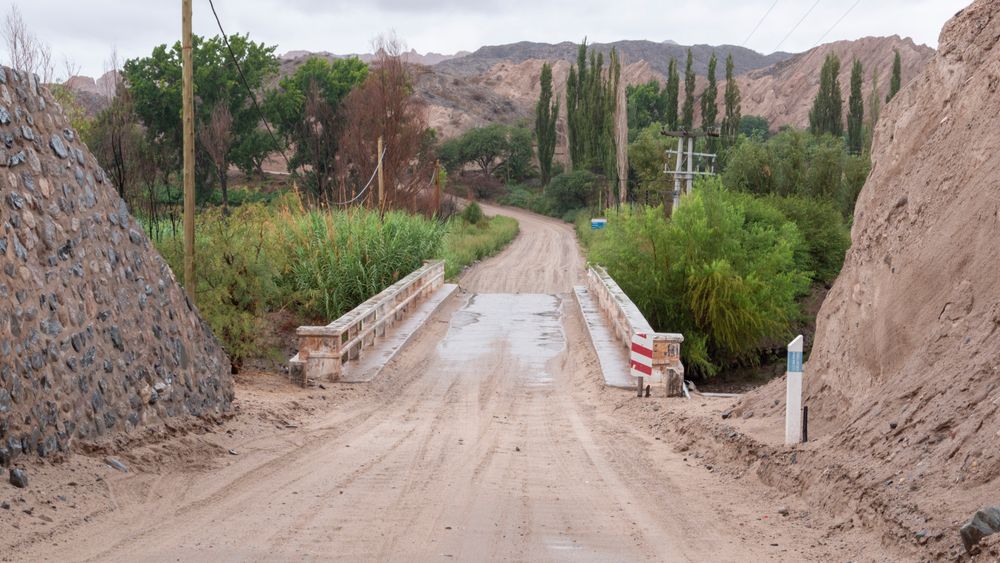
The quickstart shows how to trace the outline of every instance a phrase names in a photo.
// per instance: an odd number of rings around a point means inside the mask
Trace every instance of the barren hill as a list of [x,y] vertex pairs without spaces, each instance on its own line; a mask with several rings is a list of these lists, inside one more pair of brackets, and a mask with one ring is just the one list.
[[767,118],[774,128],[786,125],[804,127],[808,125],[808,114],[819,86],[820,70],[827,54],[836,54],[841,62],[839,77],[845,109],[849,95],[851,67],[853,59],[860,60],[864,69],[863,92],[866,102],[871,88],[871,71],[876,70],[882,99],[888,89],[894,50],[899,50],[902,66],[901,75],[904,83],[917,76],[935,51],[925,45],[917,45],[909,38],[892,37],[868,37],[851,41],[839,41],[822,45],[766,68],[754,70],[736,79],[741,89],[743,115],[759,115]]
[[[914,542],[924,537],[937,557],[955,558],[957,526],[983,504],[996,504],[1000,466],[1000,288],[995,271],[1000,258],[1000,193],[997,189],[1000,161],[996,148],[1000,143],[1000,63],[995,55],[1000,31],[1000,0],[979,0],[949,21],[941,34],[939,51],[918,76],[908,82],[887,107],[874,133],[873,170],[858,199],[850,249],[844,268],[820,310],[814,349],[806,366],[804,403],[809,407],[811,433],[820,439],[800,456],[797,487],[816,498],[824,511],[857,512],[862,519],[888,520],[885,532]],[[783,379],[753,393],[741,406],[743,411],[780,420],[785,409],[771,400],[784,397]]]

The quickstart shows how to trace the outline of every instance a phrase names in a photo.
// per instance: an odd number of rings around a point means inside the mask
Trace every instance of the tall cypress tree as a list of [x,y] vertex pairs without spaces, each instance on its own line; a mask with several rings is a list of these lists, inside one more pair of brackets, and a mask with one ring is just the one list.
[[665,120],[668,129],[675,131],[678,127],[679,78],[676,59],[672,58],[669,63],[667,81],[665,90],[666,102],[666,107]]
[[871,73],[871,88],[868,99],[868,112],[869,118],[865,126],[864,145],[864,151],[870,153],[872,141],[873,132],[879,118],[881,109],[881,96],[879,90],[877,69],[873,69]]
[[690,47],[687,51],[687,56],[685,69],[684,88],[684,99],[682,112],[681,127],[684,129],[689,130],[693,129],[695,76],[692,67],[693,59]]
[[726,146],[732,146],[735,142],[740,130],[741,112],[741,96],[737,82],[734,77],[734,64],[731,52],[727,57],[725,74],[726,78],[726,85],[724,97],[725,109],[725,115],[722,126],[722,132],[723,144]]
[[838,77],[840,65],[839,59],[835,54],[831,54],[826,57],[821,70],[820,86],[815,98],[812,110],[809,115],[810,131],[815,134],[829,133],[838,137],[843,136],[843,106]]
[[894,52],[894,57],[890,82],[889,91],[886,97],[886,104],[899,92],[901,85],[901,57],[897,48]]
[[616,161],[614,134],[614,117],[617,104],[617,90],[620,79],[620,63],[616,52],[612,50],[609,68],[605,72],[603,54],[590,51],[589,59],[585,41],[580,47],[576,66],[570,68],[567,83],[567,109],[570,155],[574,169],[587,169],[599,173],[613,172]]
[[716,78],[717,58],[713,51],[708,64],[708,84],[701,97],[702,127],[706,130],[715,126],[718,112],[717,101],[717,82]]
[[542,69],[540,79],[541,93],[536,108],[536,116],[535,129],[537,141],[537,149],[542,185],[546,186],[550,180],[556,140],[556,122],[559,112],[559,103],[557,99],[553,105],[552,96],[552,72],[550,64],[544,63]]
[[860,154],[863,146],[863,125],[864,105],[862,91],[862,64],[858,59],[854,59],[852,67],[847,121],[848,131],[847,142],[848,150],[853,154]]

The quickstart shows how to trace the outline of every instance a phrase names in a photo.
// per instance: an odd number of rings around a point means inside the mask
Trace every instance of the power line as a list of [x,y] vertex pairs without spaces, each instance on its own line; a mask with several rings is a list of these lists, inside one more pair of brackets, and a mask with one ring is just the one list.
[[224,42],[230,55],[230,57],[237,70],[241,80],[247,92],[260,119],[268,133],[274,145],[282,156],[286,163],[286,167],[291,173],[291,168],[289,160],[285,154],[264,116],[262,111],[259,106],[255,95],[250,87],[241,67],[237,59],[219,18],[213,0],[209,0],[209,4],[216,21]]
[[856,0],[840,18],[834,22],[834,23],[819,39],[814,47],[822,43],[823,39],[847,17],[862,0]]
[[781,46],[794,32],[804,21],[807,18],[820,2],[822,0],[816,0],[816,1],[781,41],[777,45],[774,49],[776,53]]
[[380,167],[382,166],[383,158],[387,149],[383,148],[382,152],[379,156],[378,162],[372,175],[365,187],[355,195],[352,199],[340,202],[331,202],[330,205],[344,206],[353,203],[362,197],[370,187],[376,176]]
[[775,0],[761,18],[752,30],[748,35],[744,41],[741,46],[744,48],[750,39],[756,32],[762,24],[767,17],[775,7],[779,0]]

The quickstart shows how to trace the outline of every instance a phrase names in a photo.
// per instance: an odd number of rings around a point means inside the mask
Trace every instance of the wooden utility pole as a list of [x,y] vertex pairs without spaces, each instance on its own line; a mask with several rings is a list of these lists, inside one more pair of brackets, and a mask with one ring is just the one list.
[[442,187],[442,179],[441,174],[440,161],[436,159],[435,166],[435,181],[434,204],[434,217],[440,214]]
[[192,43],[192,0],[182,0],[182,63],[183,137],[183,169],[184,203],[183,217],[184,229],[184,285],[191,301],[195,301],[196,293],[194,235],[195,203],[195,189],[194,180],[195,160],[193,78]]
[[383,167],[383,137],[379,135],[377,146],[377,164],[378,186],[378,204],[380,212],[384,212],[385,198],[384,190]]

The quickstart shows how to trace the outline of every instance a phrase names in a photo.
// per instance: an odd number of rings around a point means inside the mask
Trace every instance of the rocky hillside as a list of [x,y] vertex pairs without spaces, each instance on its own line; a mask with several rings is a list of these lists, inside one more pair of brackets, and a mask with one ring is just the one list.
[[864,71],[863,95],[867,100],[871,87],[871,72],[875,70],[883,101],[888,88],[894,51],[898,50],[901,57],[901,74],[904,83],[917,76],[934,53],[933,49],[923,45],[916,45],[910,38],[888,37],[867,37],[852,41],[839,41],[822,45],[766,68],[754,70],[737,78],[742,97],[742,110],[744,115],[759,115],[767,118],[774,128],[786,125],[808,127],[808,114],[819,87],[820,69],[827,55],[833,53],[842,61],[839,77],[845,107],[849,97],[851,66],[854,59],[861,61]]
[[[556,44],[520,42],[504,45],[483,47],[470,54],[449,60],[436,65],[438,71],[465,76],[481,75],[500,63],[520,63],[531,60],[560,61],[573,63],[577,60],[578,45],[570,41]],[[669,41],[659,43],[642,40],[628,40],[609,43],[594,43],[589,48],[606,56],[612,49],[617,50],[625,63],[648,62],[655,71],[662,75],[666,75],[670,58],[684,61],[688,47]],[[791,57],[790,53],[780,52],[764,55],[746,48],[729,45],[714,46],[706,45],[696,45],[689,47],[692,51],[693,68],[697,74],[706,74],[708,62],[712,53],[733,53],[736,74],[767,67]]]
[[[1000,169],[1000,63],[995,55],[1000,36],[1000,0],[978,0],[947,23],[941,35],[939,51],[888,105],[874,133],[873,168],[857,202],[851,247],[843,270],[820,309],[814,349],[806,366],[804,403],[809,407],[810,435],[819,439],[799,456],[800,487],[819,501],[818,509],[889,522],[885,533],[914,544],[927,544],[933,559],[952,559],[961,548],[957,526],[984,504],[1000,505],[1000,315],[1000,288],[995,271],[1000,258],[1000,191],[996,190]],[[779,379],[743,400],[741,410],[782,423],[784,382]]]

